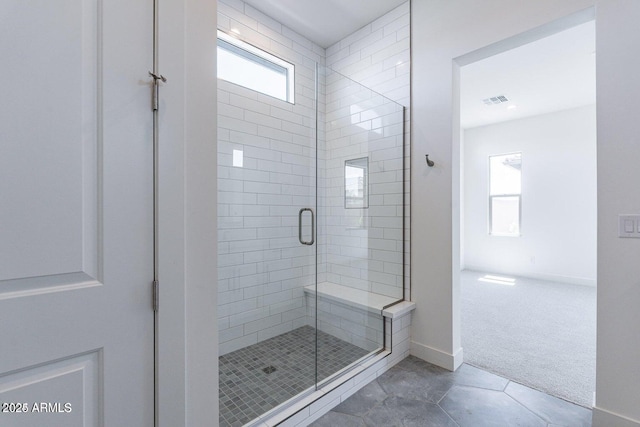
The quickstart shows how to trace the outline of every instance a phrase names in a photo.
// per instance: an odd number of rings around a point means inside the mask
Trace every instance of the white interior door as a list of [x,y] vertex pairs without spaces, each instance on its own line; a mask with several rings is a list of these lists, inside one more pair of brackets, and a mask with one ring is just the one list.
[[153,279],[153,200],[152,121],[150,79],[146,72],[152,68],[153,3],[149,0],[1,0],[0,5],[0,373],[0,426],[153,426],[153,312],[151,306],[151,283]]

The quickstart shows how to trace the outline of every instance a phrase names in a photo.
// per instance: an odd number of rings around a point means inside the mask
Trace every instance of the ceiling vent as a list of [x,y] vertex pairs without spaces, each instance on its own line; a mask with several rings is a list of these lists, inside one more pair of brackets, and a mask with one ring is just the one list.
[[510,101],[503,95],[499,95],[501,96],[497,96],[489,98],[483,99],[482,102],[486,105],[492,105],[504,103]]

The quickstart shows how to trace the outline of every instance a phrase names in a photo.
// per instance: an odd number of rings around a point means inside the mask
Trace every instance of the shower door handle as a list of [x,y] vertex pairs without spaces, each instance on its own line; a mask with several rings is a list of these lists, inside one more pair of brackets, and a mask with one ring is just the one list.
[[[299,212],[299,240],[301,244],[306,245],[313,245],[315,240],[314,238],[315,222],[315,216],[313,210],[310,208],[302,208]],[[303,240],[302,233],[302,216],[305,211],[309,211],[311,214],[311,240],[307,241]]]

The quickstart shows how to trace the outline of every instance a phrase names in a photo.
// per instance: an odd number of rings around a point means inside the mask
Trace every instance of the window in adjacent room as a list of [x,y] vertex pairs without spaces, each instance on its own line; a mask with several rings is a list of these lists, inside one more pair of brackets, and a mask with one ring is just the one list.
[[510,154],[495,155],[489,157],[489,234],[497,236],[520,236],[521,220],[521,175],[522,153],[512,153]]
[[217,74],[219,78],[280,99],[294,104],[294,65],[256,47],[235,38],[223,32],[218,29],[217,50]]
[[368,157],[353,159],[345,161],[345,208],[349,209],[362,208],[368,208]]

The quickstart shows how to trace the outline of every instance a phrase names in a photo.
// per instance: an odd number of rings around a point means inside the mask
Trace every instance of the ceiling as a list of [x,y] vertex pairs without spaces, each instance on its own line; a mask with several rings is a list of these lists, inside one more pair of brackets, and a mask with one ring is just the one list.
[[337,42],[407,1],[407,0],[257,0],[244,0],[245,2],[324,48],[331,46]]
[[[469,128],[588,105],[595,104],[595,25],[593,21],[465,66],[461,68],[461,128]],[[323,47],[329,47],[408,0],[243,0],[248,4]],[[483,99],[504,95],[509,101],[494,105],[485,105]]]
[[[596,100],[595,75],[595,25],[592,21],[531,43],[465,66],[461,68],[461,127],[465,129],[505,121],[594,104]],[[483,99],[504,95],[509,101],[498,104],[485,105]]]

